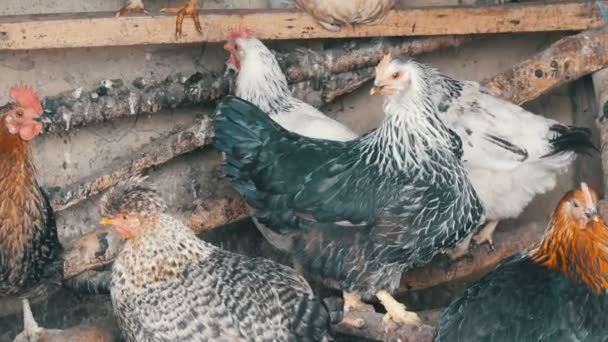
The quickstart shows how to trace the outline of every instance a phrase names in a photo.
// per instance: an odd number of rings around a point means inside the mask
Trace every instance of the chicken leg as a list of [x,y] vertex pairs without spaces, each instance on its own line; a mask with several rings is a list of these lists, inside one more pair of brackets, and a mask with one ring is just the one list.
[[16,337],[14,341],[18,342],[25,341],[38,341],[41,333],[43,329],[39,327],[33,316],[30,305],[28,299],[22,299],[23,310],[24,322],[24,330]]
[[493,241],[493,235],[499,222],[500,221],[488,221],[485,225],[473,238],[476,244],[480,245],[487,242],[493,251],[495,249]]
[[447,254],[451,260],[455,260],[459,259],[467,254],[469,251],[472,237],[473,239],[473,234],[469,234],[465,239],[455,245],[453,249],[451,251],[447,252]]
[[178,40],[182,35],[182,26],[184,18],[187,15],[191,17],[194,21],[196,29],[199,33],[202,33],[202,29],[199,18],[198,0],[188,0],[188,4],[181,8],[165,8],[161,9],[161,12],[166,13],[177,13],[175,36]]
[[348,313],[355,311],[364,312],[373,312],[374,310],[373,306],[364,303],[359,295],[353,292],[343,291],[344,303],[344,314],[343,323],[353,326],[357,328],[363,328],[365,325],[365,321],[360,318],[349,317]]
[[406,307],[402,304],[395,300],[389,292],[385,290],[380,290],[376,295],[388,313],[383,318],[384,322],[390,321],[412,325],[420,326],[421,320],[416,313],[407,311]]
[[145,10],[142,0],[127,0],[127,2],[125,6],[121,8],[117,13],[116,11],[115,17],[118,17],[123,16],[127,14],[134,13],[144,13],[149,15],[149,12]]

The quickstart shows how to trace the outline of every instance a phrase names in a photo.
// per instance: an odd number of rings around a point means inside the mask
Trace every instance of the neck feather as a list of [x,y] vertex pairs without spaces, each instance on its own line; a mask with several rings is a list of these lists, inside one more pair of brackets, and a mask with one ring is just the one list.
[[427,91],[428,87],[424,80],[417,80],[416,86],[404,93],[400,93],[386,98],[384,104],[385,119],[379,128],[364,139],[367,146],[375,148],[378,152],[368,154],[368,162],[375,162],[399,169],[407,169],[411,167],[418,167],[423,163],[429,160],[432,156],[453,154],[451,136],[450,132],[437,116],[432,100]]
[[261,46],[255,51],[249,51],[245,59],[242,61],[241,68],[237,77],[236,95],[251,102],[257,106],[264,112],[270,114],[275,114],[283,112],[291,106],[290,98],[292,99],[291,92],[289,88],[287,80],[272,52],[260,43]]
[[538,248],[529,253],[533,260],[544,267],[561,272],[570,280],[584,284],[596,294],[605,294],[608,290],[608,229],[601,219],[599,222],[593,222],[583,229],[576,227],[574,223],[566,219],[562,219],[563,215],[556,215],[560,217],[554,217],[550,225],[550,229]]

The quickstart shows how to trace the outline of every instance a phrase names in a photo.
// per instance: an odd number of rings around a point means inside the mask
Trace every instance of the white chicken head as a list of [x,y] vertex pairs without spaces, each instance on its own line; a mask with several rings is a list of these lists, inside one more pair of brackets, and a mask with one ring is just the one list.
[[240,70],[242,64],[246,58],[254,54],[255,51],[266,51],[267,49],[262,42],[255,38],[253,30],[248,29],[244,29],[242,30],[233,32],[224,47],[230,54],[230,61],[236,68]]
[[371,95],[376,95],[393,96],[409,90],[414,90],[418,87],[420,79],[424,76],[424,71],[422,66],[418,63],[408,58],[398,57],[393,59],[390,54],[385,55],[376,68],[376,77],[371,91]]

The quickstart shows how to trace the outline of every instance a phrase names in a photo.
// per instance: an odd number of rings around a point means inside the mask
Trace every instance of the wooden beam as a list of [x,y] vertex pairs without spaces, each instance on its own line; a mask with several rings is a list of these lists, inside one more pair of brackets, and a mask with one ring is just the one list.
[[360,26],[353,28],[344,28],[339,32],[330,32],[320,27],[305,13],[295,10],[207,10],[202,12],[200,20],[203,27],[202,35],[196,32],[191,22],[184,23],[184,36],[177,41],[174,35],[175,17],[167,15],[114,17],[110,13],[92,14],[74,14],[22,16],[0,18],[0,50],[38,49],[113,46],[210,42],[224,41],[233,30],[245,27],[252,29],[262,39],[298,39],[362,37],[451,35],[551,31],[577,31],[603,26],[604,22],[596,2],[584,1],[554,3],[530,3],[474,7],[467,6],[394,9],[381,24]]

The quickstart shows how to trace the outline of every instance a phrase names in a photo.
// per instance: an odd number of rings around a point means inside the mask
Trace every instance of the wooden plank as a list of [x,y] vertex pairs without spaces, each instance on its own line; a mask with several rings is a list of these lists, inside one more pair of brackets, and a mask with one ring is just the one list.
[[346,28],[337,33],[327,31],[318,26],[311,17],[297,10],[240,10],[224,11],[210,10],[201,12],[202,34],[197,33],[191,20],[187,17],[184,26],[184,36],[177,41],[174,35],[175,17],[169,15],[114,17],[111,13],[95,14],[52,15],[9,17],[0,18],[0,49],[36,49],[140,45],[209,42],[223,42],[233,30],[246,27],[254,30],[261,39],[299,39],[361,37],[450,35],[553,31],[575,31],[593,28],[604,25],[597,3],[588,1],[553,3],[530,3],[477,7],[433,7],[398,9],[391,12],[381,24]]

